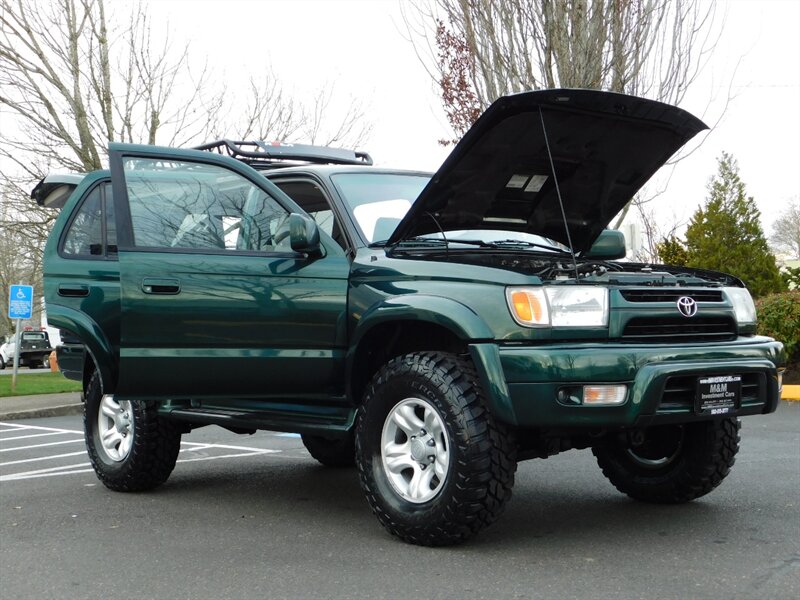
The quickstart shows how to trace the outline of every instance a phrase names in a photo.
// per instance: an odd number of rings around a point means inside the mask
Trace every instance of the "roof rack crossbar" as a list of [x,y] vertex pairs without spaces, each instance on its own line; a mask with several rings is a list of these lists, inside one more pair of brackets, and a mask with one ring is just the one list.
[[194,147],[194,149],[213,152],[231,157],[242,161],[257,169],[267,169],[291,166],[286,164],[287,160],[299,163],[355,165],[372,165],[373,161],[369,153],[337,148],[298,144],[273,143],[260,141],[236,141],[225,139],[222,139]]

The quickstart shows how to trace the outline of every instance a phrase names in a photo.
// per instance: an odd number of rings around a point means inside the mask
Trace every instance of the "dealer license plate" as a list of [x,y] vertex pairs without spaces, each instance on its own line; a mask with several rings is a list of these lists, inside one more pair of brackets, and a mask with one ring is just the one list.
[[699,377],[698,382],[695,407],[698,414],[711,415],[722,415],[734,412],[740,406],[742,377],[738,375],[725,375],[719,376]]

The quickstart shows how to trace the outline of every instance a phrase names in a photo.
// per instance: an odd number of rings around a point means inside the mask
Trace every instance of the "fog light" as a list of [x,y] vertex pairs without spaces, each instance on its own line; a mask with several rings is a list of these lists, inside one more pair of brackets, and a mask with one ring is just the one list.
[[583,405],[623,405],[626,399],[627,385],[596,385],[594,386],[583,386]]
[[783,371],[779,371],[777,374],[778,393],[781,394],[783,386],[782,381],[783,375]]

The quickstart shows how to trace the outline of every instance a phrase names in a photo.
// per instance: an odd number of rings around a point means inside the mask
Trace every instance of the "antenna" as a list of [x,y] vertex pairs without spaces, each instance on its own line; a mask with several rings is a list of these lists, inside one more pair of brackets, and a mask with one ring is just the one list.
[[538,105],[543,134],[546,145],[547,152],[551,168],[551,172],[553,177],[557,196],[561,212],[574,269],[576,276],[576,282],[580,278],[577,264],[568,224],[566,217],[557,177],[555,170],[554,163],[545,126],[541,105]]

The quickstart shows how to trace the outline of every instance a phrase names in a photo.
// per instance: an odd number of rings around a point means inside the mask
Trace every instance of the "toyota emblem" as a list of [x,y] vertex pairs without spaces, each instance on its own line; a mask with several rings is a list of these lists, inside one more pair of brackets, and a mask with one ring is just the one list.
[[683,316],[688,317],[692,317],[697,314],[698,309],[696,301],[690,297],[685,296],[679,298],[676,303],[678,310]]

